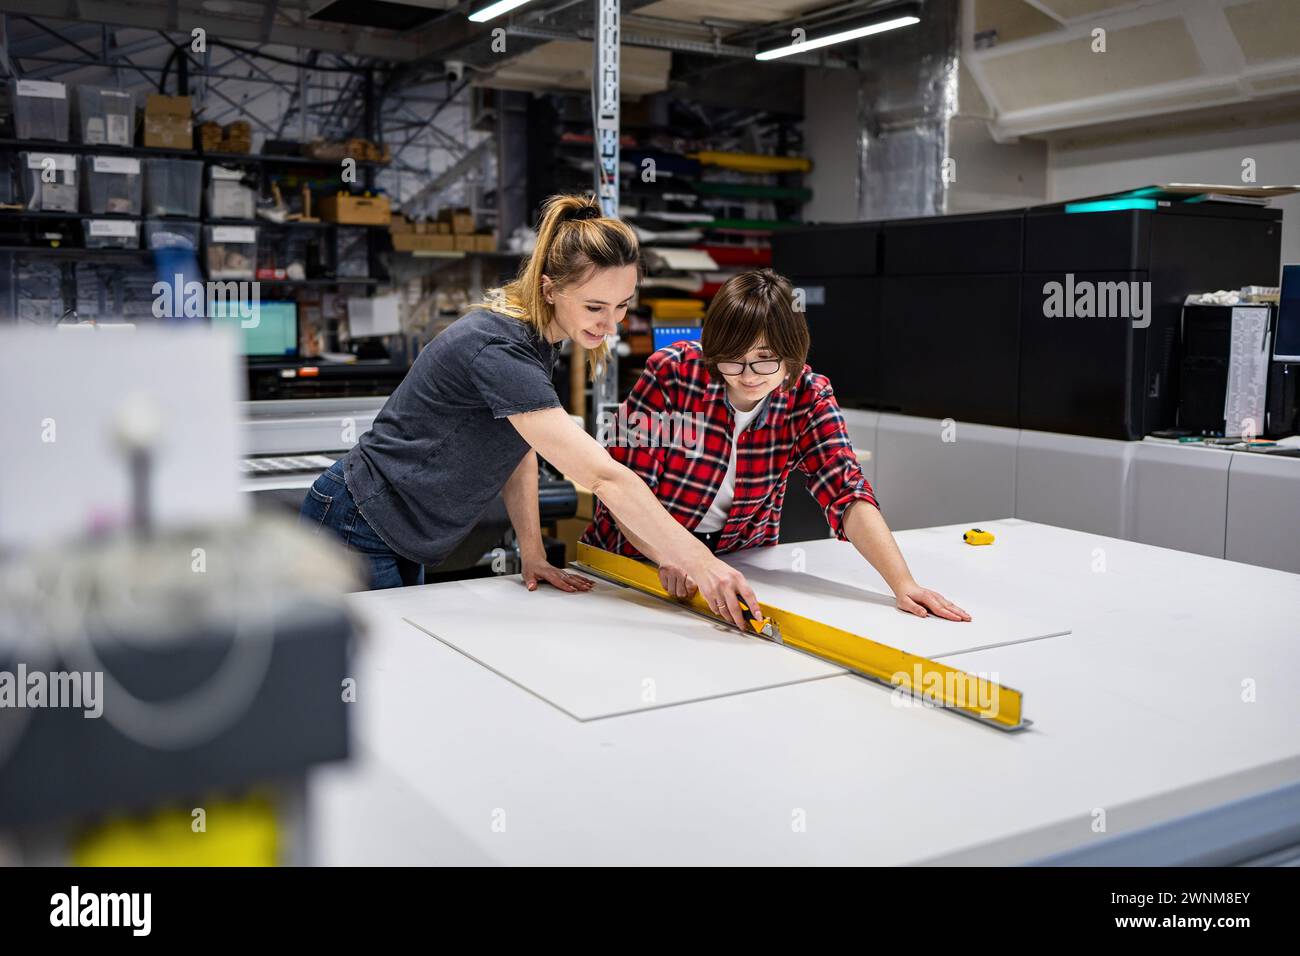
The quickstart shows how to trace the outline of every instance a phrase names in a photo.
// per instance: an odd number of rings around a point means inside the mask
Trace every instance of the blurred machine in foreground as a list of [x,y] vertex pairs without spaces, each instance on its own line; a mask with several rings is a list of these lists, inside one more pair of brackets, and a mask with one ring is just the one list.
[[348,757],[349,656],[353,628],[340,596],[358,585],[351,562],[286,521],[261,518],[245,524],[180,529],[144,542],[127,534],[39,551],[0,565],[0,752],[0,832],[21,864],[138,865],[267,865],[307,863],[312,859],[302,833],[308,802],[307,772],[315,765]]

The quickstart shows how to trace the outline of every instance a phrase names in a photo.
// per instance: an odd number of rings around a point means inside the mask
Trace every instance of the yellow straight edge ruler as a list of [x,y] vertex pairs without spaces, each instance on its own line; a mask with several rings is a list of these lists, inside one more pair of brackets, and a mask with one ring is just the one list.
[[[1020,730],[1032,723],[1022,717],[1023,693],[981,677],[770,605],[761,606],[762,616],[770,619],[779,629],[781,643],[891,687],[903,688],[917,698],[1005,731]],[[698,591],[689,601],[672,597],[661,585],[657,571],[651,564],[578,543],[577,563],[598,576],[669,601],[719,621],[731,624],[712,610]]]

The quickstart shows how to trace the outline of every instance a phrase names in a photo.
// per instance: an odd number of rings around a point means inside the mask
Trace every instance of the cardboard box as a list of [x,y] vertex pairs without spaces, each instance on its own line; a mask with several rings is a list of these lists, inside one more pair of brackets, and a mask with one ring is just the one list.
[[439,234],[450,235],[452,230],[449,222],[439,221],[433,224],[434,230]]
[[469,252],[476,251],[476,237],[472,234],[456,234],[451,237],[454,243],[454,248],[459,251],[464,251]]
[[439,211],[438,222],[447,224],[451,232],[455,234],[472,234],[475,230],[474,218],[468,208],[444,208]]
[[223,127],[213,122],[201,123],[197,131],[198,146],[203,152],[245,154],[251,152],[251,125],[245,121],[235,121]]
[[199,148],[206,152],[212,152],[219,151],[222,138],[222,131],[220,125],[214,122],[204,122],[198,127],[197,136]]
[[397,233],[391,235],[394,250],[400,252],[435,251],[453,251],[453,237],[433,234]]
[[416,233],[420,232],[419,223],[414,223],[401,214],[397,214],[392,217],[389,226],[389,231],[392,234],[407,233]]
[[192,106],[190,96],[168,96],[149,94],[146,101],[143,126],[143,146],[176,149],[191,149],[193,144]]
[[391,221],[391,208],[389,196],[362,196],[340,193],[321,198],[318,203],[319,217],[326,221],[346,224],[365,225],[388,225]]
[[497,247],[496,237],[494,233],[478,233],[473,236],[475,243],[475,251],[482,252],[492,252],[496,251]]
[[222,130],[221,150],[225,152],[246,154],[251,152],[252,136],[251,125],[248,121],[238,120],[225,125]]

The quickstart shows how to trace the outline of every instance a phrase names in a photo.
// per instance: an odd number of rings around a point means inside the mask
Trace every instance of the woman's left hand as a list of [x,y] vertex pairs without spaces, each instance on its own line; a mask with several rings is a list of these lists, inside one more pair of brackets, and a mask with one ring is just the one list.
[[542,581],[560,590],[570,592],[588,591],[594,586],[594,582],[587,578],[568,572],[563,569],[555,567],[544,560],[522,561],[521,576],[529,592],[535,590]]
[[899,609],[921,617],[927,617],[930,612],[946,620],[960,621],[971,621],[971,615],[936,592],[922,587],[913,580],[895,590],[896,604]]

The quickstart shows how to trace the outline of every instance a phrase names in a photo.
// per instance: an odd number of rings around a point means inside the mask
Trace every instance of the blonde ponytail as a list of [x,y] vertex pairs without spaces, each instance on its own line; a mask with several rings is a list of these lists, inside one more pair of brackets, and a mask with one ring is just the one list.
[[[634,230],[618,219],[605,217],[594,195],[556,194],[543,204],[535,250],[523,262],[516,278],[504,286],[488,290],[484,301],[474,305],[508,315],[527,323],[540,335],[544,335],[554,319],[554,307],[546,302],[542,290],[542,276],[549,276],[558,288],[586,278],[593,269],[636,265],[640,276],[641,266],[639,244]],[[603,344],[597,349],[587,351],[588,373],[593,380],[606,359],[609,347]]]

